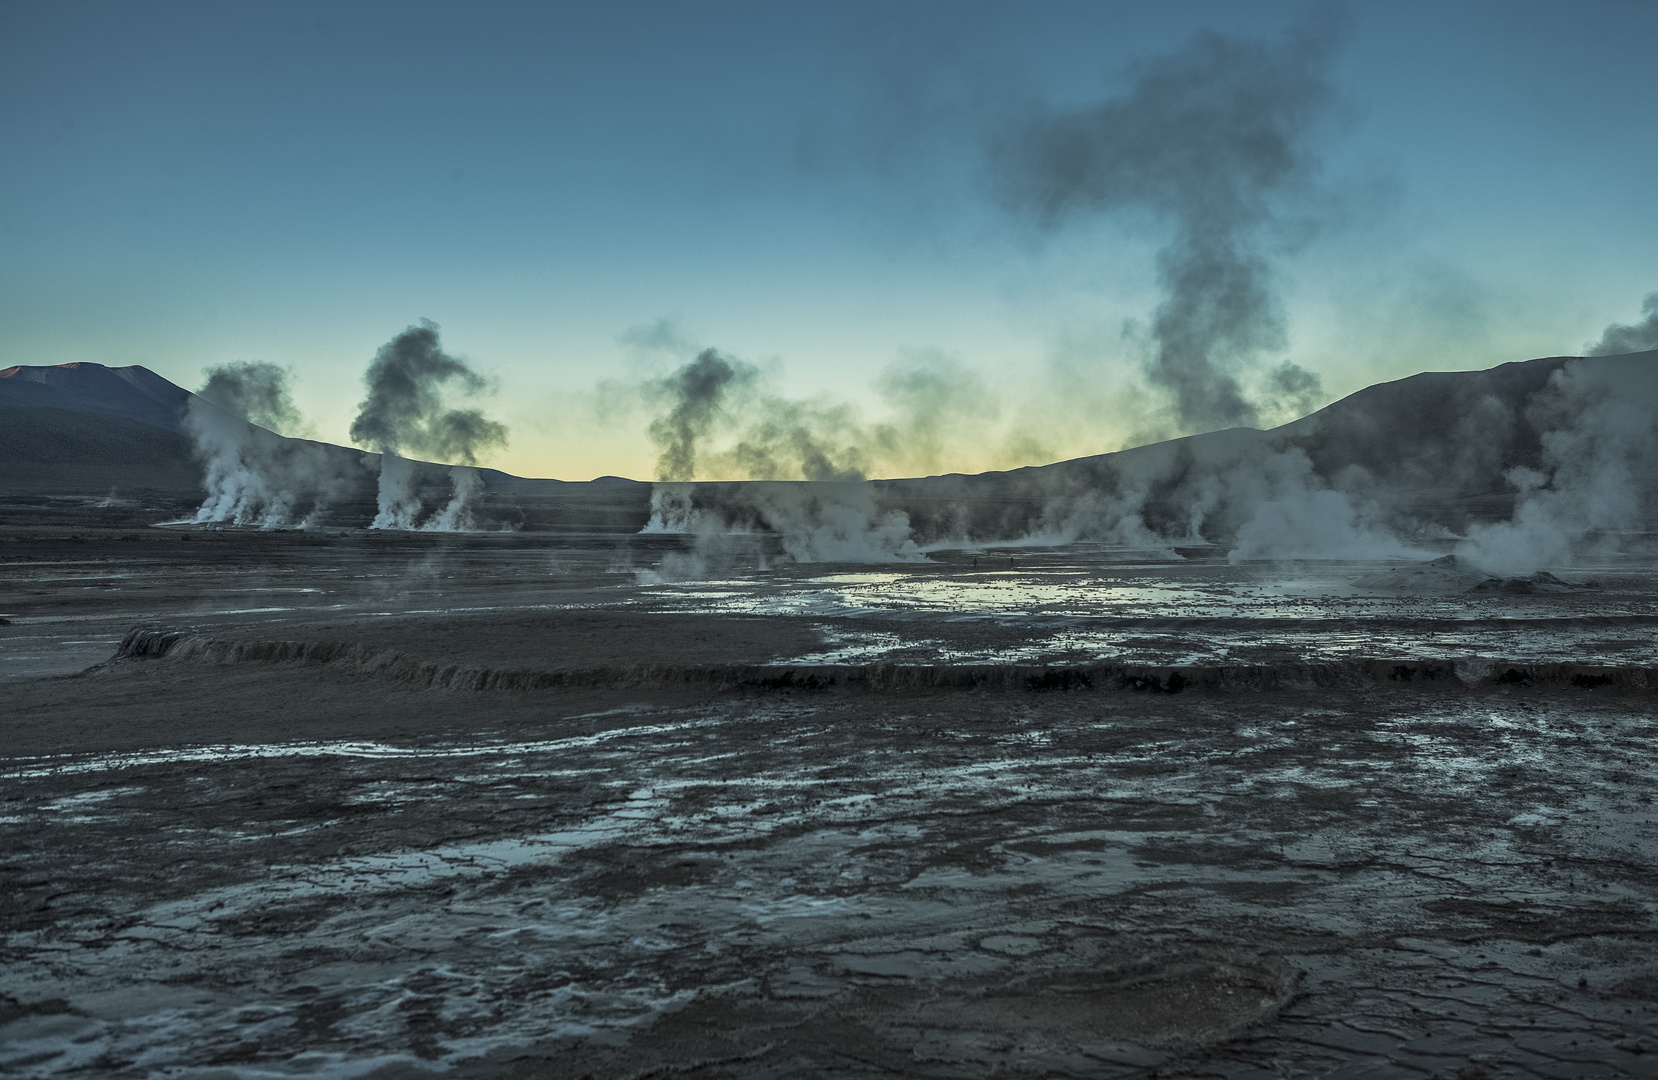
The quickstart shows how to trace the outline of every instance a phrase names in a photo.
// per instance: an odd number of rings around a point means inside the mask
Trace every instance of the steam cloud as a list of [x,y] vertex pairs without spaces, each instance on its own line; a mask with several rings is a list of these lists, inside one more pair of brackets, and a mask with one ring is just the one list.
[[[1502,575],[1520,575],[1639,545],[1658,508],[1658,359],[1650,353],[1563,362],[1534,391],[1496,396],[1509,375],[1498,375],[1426,417],[1411,417],[1402,400],[1384,391],[1368,398],[1391,412],[1360,406],[1266,432],[1239,431],[1149,446],[1117,456],[1092,471],[1058,472],[1024,540],[1043,543],[1101,540],[1170,553],[1177,544],[1222,544],[1230,560],[1405,559],[1429,557],[1428,543],[1452,541],[1461,564]],[[1508,520],[1494,520],[1462,500],[1489,500],[1506,485],[1514,501]],[[1447,412],[1461,418],[1446,425]]]
[[[928,357],[887,369],[876,386],[895,413],[887,422],[866,425],[849,405],[797,400],[763,392],[758,368],[706,348],[688,363],[644,389],[659,411],[648,429],[659,450],[658,475],[647,532],[685,534],[694,538],[691,552],[668,554],[657,568],[640,573],[645,581],[702,577],[744,555],[764,561],[764,547],[756,534],[776,534],[787,557],[802,563],[831,561],[873,563],[925,559],[911,535],[908,515],[901,509],[881,507],[864,475],[879,462],[938,460],[948,433],[972,418],[994,418],[994,404],[979,380],[940,357]],[[699,505],[693,481],[706,467],[751,481],[815,481],[809,489],[791,483],[742,483]]]
[[872,485],[862,482],[822,482],[806,485],[795,483],[744,483],[719,492],[699,505],[697,485],[679,483],[657,484],[652,491],[652,518],[641,532],[689,535],[693,539],[690,551],[668,553],[656,568],[636,573],[641,583],[704,578],[729,567],[739,558],[751,558],[766,569],[764,535],[776,535],[786,556],[798,563],[832,562],[870,564],[927,561],[912,535],[909,517],[903,510],[880,507]]
[[1627,533],[1641,528],[1652,515],[1658,471],[1658,365],[1651,357],[1622,357],[1592,365],[1572,363],[1555,372],[1547,388],[1527,405],[1532,423],[1543,429],[1541,469],[1515,466],[1506,475],[1520,493],[1510,521],[1474,526],[1456,552],[1473,564],[1500,574],[1521,574],[1546,566],[1567,565],[1583,554],[1619,549]]
[[369,391],[348,431],[353,442],[376,449],[381,454],[377,516],[370,527],[381,529],[414,529],[424,508],[418,492],[416,467],[402,456],[405,450],[464,462],[449,469],[454,490],[449,505],[418,528],[455,531],[471,527],[470,503],[483,486],[475,468],[478,452],[507,443],[507,427],[485,417],[481,410],[447,408],[443,390],[453,383],[463,394],[476,394],[487,388],[488,382],[461,360],[442,351],[438,324],[422,319],[380,348],[363,377]]
[[648,433],[659,449],[658,478],[665,481],[689,481],[696,476],[697,444],[709,435],[717,421],[723,418],[725,400],[730,392],[753,382],[758,372],[750,365],[727,359],[711,348],[704,350],[692,361],[648,387],[649,395],[665,406],[665,411],[651,422]]
[[296,429],[302,421],[287,389],[287,370],[265,362],[237,362],[206,369],[207,381],[187,407],[183,422],[193,441],[195,454],[203,462],[206,497],[193,519],[200,523],[225,523],[272,528],[310,524],[349,484],[349,478],[340,476],[325,449],[317,444],[282,438],[277,431]]
[[668,375],[645,384],[643,396],[657,410],[647,429],[658,450],[657,479],[668,483],[713,478],[850,482],[883,472],[928,471],[950,461],[953,451],[984,448],[986,427],[999,418],[997,401],[979,376],[939,354],[914,354],[884,370],[873,386],[889,415],[868,423],[852,405],[842,402],[790,398],[768,391],[759,368],[709,348]]
[[[1243,41],[1205,31],[1180,51],[1135,65],[1133,86],[1123,95],[1089,107],[1044,110],[995,146],[992,164],[999,194],[1010,209],[1033,214],[1048,229],[1079,213],[1144,209],[1175,223],[1175,237],[1158,255],[1158,274],[1167,296],[1153,317],[1155,352],[1145,367],[1149,381],[1171,393],[1181,425],[1198,431],[1256,423],[1258,407],[1246,396],[1238,376],[1261,352],[1284,347],[1285,337],[1261,240],[1279,220],[1278,199],[1308,184],[1319,168],[1312,138],[1338,99],[1327,75],[1338,37],[1335,20],[1325,14],[1276,44]],[[1317,376],[1288,363],[1273,375],[1277,390],[1302,401],[1317,395]]]
[[1607,327],[1599,341],[1588,346],[1585,351],[1585,355],[1594,356],[1618,355],[1658,349],[1658,291],[1645,297],[1642,308],[1646,318],[1634,325],[1614,324]]
[[[641,581],[702,576],[765,558],[768,538],[795,562],[903,562],[940,548],[1102,542],[1174,558],[1189,545],[1225,552],[1230,561],[1426,559],[1452,542],[1462,564],[1514,576],[1638,544],[1658,505],[1658,362],[1648,353],[1495,370],[1476,377],[1425,376],[1414,392],[1380,385],[1331,410],[1268,432],[1241,428],[1018,473],[933,478],[924,489],[910,482],[657,484],[648,531],[686,535],[691,549],[667,557]],[[1506,486],[1513,508],[1507,520],[1492,520]],[[750,435],[753,421],[730,437]]]
[[300,424],[300,417],[288,390],[286,369],[266,362],[234,362],[206,369],[207,381],[198,392],[199,396],[256,425],[278,433],[294,430]]

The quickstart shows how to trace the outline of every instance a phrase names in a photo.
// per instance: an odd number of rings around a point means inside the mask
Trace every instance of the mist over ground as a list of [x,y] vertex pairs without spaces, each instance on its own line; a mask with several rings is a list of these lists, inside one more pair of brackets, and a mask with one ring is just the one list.
[[[844,401],[790,399],[771,391],[762,368],[711,348],[637,389],[660,460],[643,531],[692,537],[691,553],[639,572],[667,581],[767,564],[758,535],[781,537],[781,556],[799,562],[909,562],[941,547],[1110,543],[1178,559],[1182,548],[1221,551],[1231,560],[1426,559],[1446,550],[1495,575],[1522,575],[1642,544],[1653,517],[1658,383],[1651,352],[1606,356],[1603,349],[1649,339],[1651,321],[1609,326],[1587,357],[1538,360],[1480,372],[1430,374],[1373,388],[1269,432],[1243,426],[1091,458],[1008,472],[869,481],[882,464],[943,458],[952,438],[997,415],[997,403],[970,375],[932,358],[889,369],[880,382],[893,408],[888,418],[870,422]],[[184,415],[209,492],[194,520],[264,527],[313,525],[373,469],[378,489],[373,528],[459,530],[480,527],[474,512],[486,485],[472,464],[478,451],[506,438],[506,429],[476,408],[451,408],[441,391],[448,380],[475,394],[484,380],[441,349],[436,324],[425,323],[396,336],[371,360],[357,437],[381,451],[352,464],[321,444],[281,438],[271,427],[301,425],[280,368],[252,363],[213,369]],[[404,448],[455,457],[447,499],[431,506]],[[491,528],[511,527],[511,495],[500,491]]]
[[[1653,352],[1606,358],[1538,360],[1477,373],[1428,374],[1366,391],[1269,433],[1240,427],[1093,458],[1004,473],[860,484],[852,455],[832,456],[825,428],[801,421],[801,411],[766,410],[765,446],[792,451],[796,477],[809,471],[815,485],[776,483],[768,470],[747,481],[691,485],[696,461],[754,460],[747,413],[737,411],[744,381],[686,379],[697,365],[736,371],[711,350],[658,386],[666,462],[677,465],[653,491],[650,530],[696,536],[696,555],[655,572],[702,577],[713,566],[732,568],[733,533],[768,532],[783,535],[789,555],[801,561],[910,561],[930,547],[1104,542],[1176,558],[1181,547],[1220,550],[1233,560],[1427,559],[1447,549],[1493,573],[1514,575],[1571,565],[1581,557],[1646,545],[1658,491],[1658,369]],[[693,410],[669,391],[690,386],[700,395]],[[716,450],[724,433],[738,452]]]

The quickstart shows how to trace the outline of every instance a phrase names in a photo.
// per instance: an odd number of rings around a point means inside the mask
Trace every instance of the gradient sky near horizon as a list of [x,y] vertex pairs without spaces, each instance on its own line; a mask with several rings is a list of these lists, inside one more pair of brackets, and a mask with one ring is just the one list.
[[[977,471],[1100,452],[1163,433],[1135,344],[1160,297],[1153,260],[1168,223],[1108,213],[1045,233],[1013,218],[987,194],[979,120],[1033,101],[1084,103],[1121,91],[1129,64],[1179,49],[1201,30],[1271,41],[1308,16],[1306,3],[335,3],[10,3],[0,6],[0,364],[142,364],[194,390],[210,364],[256,359],[288,366],[312,435],[342,443],[376,347],[422,317],[441,323],[446,347],[489,375],[499,389],[481,405],[512,428],[512,442],[485,463],[537,477],[650,476],[654,457],[636,387],[708,345],[762,366],[777,393],[845,401],[877,420],[884,404],[872,388],[889,364],[945,359],[989,387],[999,412],[954,442],[936,467]],[[1336,126],[1321,142],[1324,227],[1269,251],[1289,337],[1285,357],[1321,375],[1326,401],[1382,379],[1581,351],[1610,322],[1633,322],[1658,282],[1658,3],[1630,0],[1446,2],[1350,3],[1332,78],[1344,101]]]

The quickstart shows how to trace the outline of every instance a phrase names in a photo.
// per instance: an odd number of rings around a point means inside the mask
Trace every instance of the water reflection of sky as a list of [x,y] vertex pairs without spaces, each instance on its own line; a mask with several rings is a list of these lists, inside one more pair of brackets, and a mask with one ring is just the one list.
[[[1508,594],[1412,594],[1356,585],[1355,580],[1384,568],[1384,564],[1326,564],[1310,569],[1183,564],[1090,565],[1080,560],[1055,558],[1008,570],[975,570],[963,559],[953,565],[753,577],[666,585],[651,590],[649,603],[667,610],[797,617],[835,621],[827,646],[799,660],[817,663],[857,663],[878,660],[948,662],[1116,661],[1171,664],[1283,662],[1287,657],[1316,661],[1379,657],[1480,656],[1516,660],[1658,664],[1658,574],[1648,567],[1614,566],[1592,573],[1602,587],[1562,593]],[[1010,633],[974,635],[973,625]]]

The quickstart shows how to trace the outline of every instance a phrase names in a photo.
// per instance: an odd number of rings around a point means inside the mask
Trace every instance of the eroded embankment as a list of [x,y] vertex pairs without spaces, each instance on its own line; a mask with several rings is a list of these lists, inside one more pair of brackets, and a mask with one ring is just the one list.
[[274,663],[325,664],[414,686],[473,691],[645,687],[689,687],[774,689],[1071,691],[1078,690],[1176,693],[1197,690],[1227,692],[1345,688],[1380,685],[1481,689],[1528,687],[1552,689],[1650,692],[1658,688],[1658,668],[1554,662],[1533,663],[1474,658],[1421,659],[1357,658],[1344,662],[1166,666],[1110,664],[1044,665],[893,664],[608,665],[571,669],[529,670],[466,666],[422,659],[389,647],[348,642],[214,639],[188,630],[136,627],[127,633],[110,663],[153,658],[211,664]]

